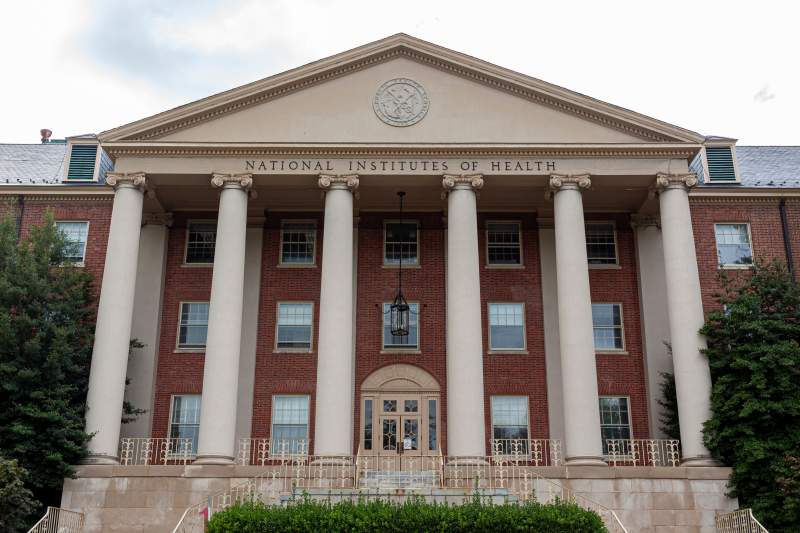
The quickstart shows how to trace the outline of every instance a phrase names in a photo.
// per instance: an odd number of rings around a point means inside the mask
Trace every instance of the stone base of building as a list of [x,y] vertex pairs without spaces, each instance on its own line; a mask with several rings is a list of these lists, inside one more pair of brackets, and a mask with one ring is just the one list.
[[[251,466],[190,465],[184,466],[127,466],[85,465],[77,467],[76,478],[65,480],[61,507],[85,513],[85,531],[89,533],[102,531],[171,532],[188,507],[206,501],[209,495],[225,490],[265,473],[265,467]],[[629,532],[715,532],[714,515],[737,509],[737,501],[726,495],[730,468],[714,467],[615,467],[562,466],[531,468],[529,473],[569,489],[576,495],[614,511]],[[530,481],[517,470],[512,478],[507,479],[507,493],[519,495]],[[316,490],[322,496],[326,491]],[[331,480],[334,487],[338,480]]]

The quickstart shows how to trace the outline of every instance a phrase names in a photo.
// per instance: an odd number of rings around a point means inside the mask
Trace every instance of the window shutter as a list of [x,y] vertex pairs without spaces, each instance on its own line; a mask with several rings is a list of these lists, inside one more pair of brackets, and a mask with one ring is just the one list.
[[69,165],[67,175],[67,180],[92,180],[94,177],[95,164],[98,147],[97,145],[89,145],[78,144],[72,145]]
[[709,182],[713,183],[720,182],[733,182],[737,181],[731,147],[706,147],[706,153],[709,175]]

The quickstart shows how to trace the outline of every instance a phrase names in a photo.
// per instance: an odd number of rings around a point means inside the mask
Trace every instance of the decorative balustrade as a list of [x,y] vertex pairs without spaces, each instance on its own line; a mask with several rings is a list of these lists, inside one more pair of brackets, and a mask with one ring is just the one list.
[[310,452],[311,443],[310,439],[281,439],[259,438],[240,438],[238,444],[237,456],[236,459],[238,464],[245,465],[254,465],[263,466],[271,464],[274,461],[279,461],[296,456],[301,457],[307,456]]
[[527,464],[531,466],[558,466],[562,464],[562,450],[561,441],[557,439],[492,439],[492,457],[494,462],[509,462],[519,464]]
[[82,513],[54,507],[47,507],[46,513],[27,533],[79,533],[83,532],[84,516]]
[[726,513],[716,514],[715,519],[716,529],[718,533],[768,533],[767,529],[754,517],[751,509],[745,508]]
[[184,465],[189,463],[196,457],[192,439],[188,438],[123,438],[120,442],[119,456],[121,465],[127,466],[144,465],[162,465],[175,464]]
[[671,439],[606,439],[606,445],[607,453],[604,459],[612,466],[644,466],[675,467],[680,466],[680,441]]

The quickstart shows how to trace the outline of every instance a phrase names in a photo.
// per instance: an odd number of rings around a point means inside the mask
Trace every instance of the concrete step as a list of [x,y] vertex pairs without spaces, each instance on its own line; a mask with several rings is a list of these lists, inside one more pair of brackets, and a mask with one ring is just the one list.
[[[419,497],[430,503],[458,505],[468,502],[474,497],[475,492],[467,489],[439,488],[415,489],[391,488],[363,488],[359,489],[295,489],[292,494],[282,495],[280,499],[283,505],[307,497],[314,500],[329,501],[333,503],[341,501],[350,501],[354,502],[376,500],[388,501],[396,503],[401,503],[412,497]],[[508,489],[481,489],[477,492],[483,503],[491,503],[496,505],[516,503],[520,500],[517,495],[509,493]]]

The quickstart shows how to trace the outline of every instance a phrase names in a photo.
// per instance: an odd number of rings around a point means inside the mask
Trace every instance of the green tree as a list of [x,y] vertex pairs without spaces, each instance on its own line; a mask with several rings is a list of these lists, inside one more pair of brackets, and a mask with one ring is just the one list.
[[773,533],[780,531],[800,531],[800,509],[797,492],[783,490],[777,480],[791,480],[793,471],[792,457],[800,457],[800,291],[785,268],[779,262],[766,265],[756,265],[753,270],[734,277],[722,277],[722,293],[717,296],[722,309],[710,313],[702,330],[708,341],[707,351],[713,382],[711,402],[712,416],[705,426],[705,443],[714,456],[733,468],[731,480],[732,495],[738,497],[743,507],[752,507],[756,516]]
[[662,379],[659,385],[661,396],[657,401],[659,405],[662,409],[659,415],[660,430],[669,438],[679,440],[680,436],[679,417],[677,405],[677,398],[674,374],[667,372],[661,372],[660,375]]
[[24,480],[27,476],[27,472],[20,466],[16,460],[8,460],[0,456],[0,532],[26,531],[32,525],[28,520],[34,511],[36,504],[30,491],[24,485]]
[[31,228],[28,236],[18,242],[14,221],[7,217],[0,225],[0,455],[17,460],[26,469],[25,484],[43,505],[59,505],[63,479],[73,475],[73,468],[85,455],[85,444],[89,438],[84,431],[85,402],[94,328],[94,300],[90,275],[84,269],[71,267],[66,260],[67,242],[56,229],[52,215],[48,213],[42,225]]

